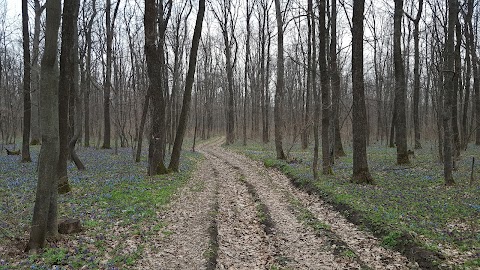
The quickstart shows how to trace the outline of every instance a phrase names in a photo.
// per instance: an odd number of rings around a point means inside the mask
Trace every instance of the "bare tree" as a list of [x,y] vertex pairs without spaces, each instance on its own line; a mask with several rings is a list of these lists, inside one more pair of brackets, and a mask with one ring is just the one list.
[[169,169],[173,171],[178,171],[180,159],[180,154],[187,126],[190,108],[193,85],[195,77],[196,64],[197,60],[197,53],[201,36],[202,30],[203,20],[205,9],[205,0],[199,0],[199,8],[196,21],[189,58],[189,66],[187,75],[186,79],[183,103],[173,149],[172,152],[171,160],[169,165]]
[[90,144],[90,96],[92,81],[92,70],[91,66],[92,50],[92,29],[95,18],[97,14],[96,4],[96,0],[92,0],[91,5],[92,9],[92,13],[88,22],[85,29],[86,54],[86,61],[85,65],[86,73],[86,80],[84,94],[84,146],[89,148]]
[[330,117],[331,99],[329,78],[327,68],[327,36],[326,32],[327,32],[325,20],[326,14],[326,5],[325,0],[318,0],[319,18],[319,56],[318,56],[320,76],[321,90],[322,114],[322,174],[333,174],[330,148]]
[[363,26],[364,0],[356,0],[353,7],[352,30],[352,77],[353,99],[353,111],[352,115],[353,135],[353,172],[352,181],[356,183],[365,183],[372,184],[373,180],[370,174],[368,165],[366,149],[367,141],[366,136],[368,125],[367,126],[366,114],[363,66]]
[[275,97],[274,111],[275,133],[275,143],[276,153],[277,159],[284,159],[286,158],[285,154],[283,150],[282,142],[283,138],[283,116],[282,107],[284,87],[284,53],[283,26],[283,18],[281,10],[280,2],[279,0],[275,0],[275,6],[277,25],[277,37],[278,41],[277,48],[277,79]]
[[31,113],[30,82],[31,84],[30,75],[31,70],[30,49],[28,17],[28,5],[27,0],[22,0],[22,21],[23,43],[23,69],[24,67],[23,76],[23,114],[24,118],[23,123],[23,129],[22,152],[22,162],[31,162],[30,151],[29,144],[30,146],[30,137]]
[[395,114],[394,118],[395,126],[395,135],[397,147],[397,164],[406,164],[410,163],[408,154],[407,143],[406,109],[406,98],[407,90],[406,92],[405,71],[401,48],[402,27],[403,5],[403,0],[395,0],[394,23],[394,57],[395,79]]
[[237,43],[235,36],[235,29],[236,19],[232,11],[232,0],[219,0],[219,10],[212,9],[219,24],[221,30],[225,48],[224,52],[225,54],[227,82],[227,88],[228,92],[227,101],[226,126],[226,144],[233,144],[235,140],[235,132],[234,134],[235,122],[234,97],[234,76],[233,71],[235,63],[233,59],[237,52],[232,52],[233,49],[238,50]]
[[447,37],[445,45],[444,64],[443,72],[444,74],[444,105],[443,116],[444,138],[444,179],[446,185],[453,185],[455,184],[452,173],[453,169],[452,134],[452,97],[454,89],[454,85],[456,78],[455,76],[456,72],[452,69],[454,66],[455,55],[454,49],[455,27],[458,11],[457,13],[458,1],[456,0],[448,0],[448,16]]
[[340,123],[339,119],[340,111],[341,91],[340,86],[340,76],[338,68],[337,57],[337,15],[336,0],[332,0],[331,9],[331,19],[330,23],[331,31],[330,56],[330,67],[331,77],[330,75],[332,90],[332,121],[334,134],[332,139],[334,140],[333,146],[334,156],[337,157],[345,156],[346,155],[343,148],[340,131]]
[[78,14],[79,4],[79,0],[66,0],[64,5],[62,25],[61,49],[60,60],[59,93],[58,91],[59,99],[58,109],[59,111],[59,127],[60,149],[57,171],[58,183],[58,192],[61,194],[68,193],[71,189],[68,181],[67,166],[67,162],[69,159],[69,142],[71,133],[69,129],[70,121],[69,122],[70,108],[70,98],[74,89],[75,79],[74,60],[77,56],[74,50],[75,43],[74,39],[77,34],[75,30]]
[[106,19],[105,23],[106,31],[106,72],[104,80],[104,140],[102,148],[107,149],[111,149],[111,128],[110,105],[110,94],[112,86],[111,80],[112,70],[112,48],[114,32],[114,27],[115,21],[118,11],[120,0],[117,0],[116,6],[114,12],[113,19],[111,16],[111,0],[106,0]]
[[31,113],[31,144],[36,145],[40,144],[40,135],[39,112],[39,98],[40,70],[39,60],[40,52],[40,32],[41,16],[45,8],[45,5],[41,5],[39,0],[34,0],[34,11],[35,15],[34,20],[34,33],[32,43],[32,47],[31,80],[31,106],[32,104]]
[[57,73],[57,40],[61,14],[61,5],[60,0],[49,0],[46,4],[46,16],[45,47],[41,65],[40,118],[42,128],[41,132],[42,138],[42,146],[40,151],[37,189],[29,241],[26,250],[31,250],[36,251],[44,247],[47,236],[52,237],[56,237],[58,233],[57,214],[57,178],[52,176],[57,174],[57,166],[59,155],[58,111],[58,101],[57,92],[58,88]]
[[[165,113],[166,109],[165,92],[165,85],[163,80],[165,72],[165,57],[164,48],[165,32],[171,13],[172,0],[168,1],[167,6],[166,16],[165,18],[163,0],[161,0],[158,7],[159,12],[157,12],[156,0],[145,0],[145,13],[144,17],[145,39],[145,53],[147,65],[148,76],[150,83],[148,91],[153,106],[151,126],[152,124],[149,148],[148,174],[151,175],[163,174],[167,172],[164,162],[164,147],[166,131],[165,128]],[[160,16],[160,24],[157,31],[157,21]]]
[[414,37],[414,69],[413,102],[414,133],[415,142],[414,149],[420,149],[422,148],[420,140],[420,127],[419,112],[420,90],[420,70],[419,35],[419,25],[422,14],[423,6],[423,0],[419,0],[417,13],[415,19],[406,13],[407,17],[414,23],[414,29],[413,33]]

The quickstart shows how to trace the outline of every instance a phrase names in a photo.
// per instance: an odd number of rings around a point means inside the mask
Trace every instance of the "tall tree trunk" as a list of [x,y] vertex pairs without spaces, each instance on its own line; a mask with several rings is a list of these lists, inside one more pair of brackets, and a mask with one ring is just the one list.
[[74,94],[73,91],[75,77],[74,74],[74,59],[76,56],[74,53],[74,48],[75,44],[74,39],[76,34],[75,29],[75,25],[78,14],[78,0],[66,0],[63,8],[62,25],[60,65],[59,88],[59,102],[58,106],[59,114],[59,126],[60,150],[57,170],[58,184],[58,190],[59,194],[62,194],[70,192],[71,188],[68,181],[67,166],[67,162],[69,158],[69,145],[68,147],[70,133],[69,126],[69,118],[70,96]]
[[458,122],[458,95],[462,88],[462,83],[461,54],[461,49],[462,37],[460,21],[458,20],[458,16],[456,16],[455,31],[457,39],[454,50],[454,65],[455,69],[454,78],[454,85],[452,93],[452,102],[451,100],[452,110],[451,115],[453,138],[453,155],[457,158],[460,154],[460,138]]
[[457,20],[457,7],[458,3],[457,0],[448,0],[448,20],[447,37],[445,47],[444,66],[443,70],[444,78],[444,106],[443,115],[444,137],[444,178],[446,186],[455,184],[452,173],[453,169],[452,148],[452,115],[453,99],[452,99],[456,77],[455,76],[456,72],[453,70],[455,57],[454,52],[455,25]]
[[413,106],[414,134],[415,142],[414,149],[420,149],[422,148],[420,140],[420,126],[419,111],[420,89],[420,65],[419,42],[419,24],[423,8],[423,0],[419,0],[418,5],[418,10],[415,18],[408,17],[414,22],[414,33],[413,31],[414,39],[414,74],[413,97]]
[[331,104],[330,87],[327,69],[327,52],[326,47],[327,39],[325,23],[326,9],[325,0],[318,0],[319,18],[319,65],[321,88],[322,114],[322,174],[333,174],[330,150],[330,108]]
[[77,27],[78,19],[78,14],[80,2],[79,0],[73,0],[72,6],[73,4],[75,7],[75,12],[73,20],[73,37],[72,62],[73,62],[72,67],[73,79],[70,84],[71,84],[70,101],[70,119],[73,119],[70,123],[70,139],[68,144],[69,154],[71,159],[74,163],[78,170],[85,170],[85,166],[77,154],[75,149],[77,142],[81,136],[82,132],[82,109],[83,105],[82,101],[82,93],[85,91],[80,91],[79,82],[79,72],[78,43],[78,25]]
[[[152,126],[149,146],[148,175],[154,175],[168,173],[164,163],[165,127],[165,85],[162,79],[164,76],[165,57],[164,56],[164,42],[165,32],[171,9],[171,1],[169,1],[169,7],[166,19],[164,18],[163,1],[161,0],[159,4],[160,10],[159,14],[161,18],[159,30],[159,34],[157,36],[157,25],[158,15],[155,0],[145,0],[145,13],[144,17],[145,39],[145,52],[148,76],[150,81],[149,93],[153,108],[152,117]],[[157,39],[159,41],[157,48]]]
[[282,108],[284,85],[284,58],[283,35],[283,20],[281,11],[280,0],[275,0],[275,6],[277,25],[277,36],[278,42],[277,47],[277,79],[275,97],[274,111],[275,133],[275,141],[276,155],[277,159],[286,159],[282,144],[283,130],[283,115]]
[[112,86],[111,80],[112,72],[112,57],[113,35],[115,19],[119,8],[120,0],[118,0],[115,8],[113,18],[111,16],[111,0],[106,0],[106,19],[105,23],[106,29],[106,62],[104,82],[104,122],[104,139],[102,147],[104,149],[111,149],[111,128],[110,105],[110,94]]
[[403,4],[403,0],[395,0],[394,23],[394,57],[395,79],[395,105],[396,109],[395,120],[395,133],[397,152],[397,164],[408,164],[410,163],[407,151],[407,136],[406,113],[406,94],[405,71],[401,49],[402,26]]
[[30,52],[29,30],[28,19],[28,5],[27,0],[22,0],[22,21],[23,43],[23,85],[23,129],[22,152],[22,162],[31,162],[30,151],[29,144],[30,146],[30,136],[31,114],[30,84],[31,83],[30,76],[31,67]]
[[104,127],[103,142],[102,149],[111,149],[111,130],[110,107],[111,78],[112,60],[112,51],[113,35],[111,27],[111,0],[106,0],[105,28],[106,30],[106,73],[104,79],[103,91],[104,91],[103,101],[104,109]]
[[466,48],[465,51],[466,74],[465,75],[465,91],[461,124],[461,135],[462,147],[465,151],[468,145],[468,140],[469,136],[468,131],[468,110],[470,102],[470,91],[472,72],[471,50],[470,46],[473,44],[470,39],[471,37],[470,30],[471,32],[470,26],[472,18],[472,14],[469,12],[473,12],[473,5],[472,7],[472,11],[470,11],[470,2],[474,3],[471,0],[467,2],[467,12],[465,16],[465,20],[464,33],[466,42],[465,43]]
[[332,138],[334,141],[333,146],[334,156],[337,157],[345,156],[346,155],[344,151],[342,142],[341,138],[340,127],[340,100],[341,96],[340,81],[340,76],[338,68],[337,59],[337,19],[336,0],[332,0],[331,15],[331,32],[330,55],[330,62],[332,94],[332,120],[334,137]]
[[40,37],[40,31],[41,15],[46,6],[44,5],[41,6],[39,0],[34,0],[34,11],[35,15],[34,22],[34,34],[32,42],[32,65],[31,74],[32,78],[31,85],[31,106],[32,104],[31,113],[31,144],[36,145],[40,144],[40,134],[39,111],[40,73],[39,57]]
[[314,179],[318,179],[319,147],[320,149],[319,140],[319,127],[321,107],[319,90],[317,88],[317,82],[316,78],[317,70],[317,65],[316,34],[316,23],[315,25],[316,18],[313,9],[310,12],[311,27],[312,33],[312,42],[311,65],[311,84],[313,97],[314,111],[313,119],[314,139],[314,148],[312,169],[314,177]]
[[244,94],[243,119],[244,123],[243,128],[243,145],[246,146],[247,142],[247,107],[248,101],[247,103],[248,89],[248,75],[249,71],[250,53],[250,37],[251,31],[250,24],[250,20],[253,9],[253,7],[250,7],[249,0],[247,0],[246,3],[246,9],[247,13],[246,18],[246,36],[247,34],[246,41],[246,52],[244,76]]
[[352,45],[352,77],[353,99],[352,125],[353,131],[353,172],[352,181],[356,183],[374,183],[369,171],[366,149],[366,127],[366,111],[364,87],[363,68],[363,24],[364,0],[355,0],[353,8],[353,14]]
[[183,102],[174,144],[172,152],[171,159],[169,166],[169,169],[176,172],[179,168],[180,159],[180,155],[188,121],[189,114],[191,101],[191,97],[195,75],[197,56],[198,48],[201,36],[203,21],[204,14],[205,10],[205,0],[199,0],[199,7],[192,41],[192,45],[189,56],[189,66],[186,79],[185,85],[185,89],[183,98]]
[[42,140],[42,145],[39,156],[38,177],[36,196],[29,241],[26,250],[31,250],[36,251],[44,247],[47,236],[54,237],[58,234],[57,217],[57,177],[51,177],[56,174],[59,155],[58,110],[58,98],[57,93],[58,89],[57,72],[57,40],[61,14],[61,4],[60,0],[49,0],[46,4],[47,13],[46,16],[45,47],[41,65],[40,118],[42,128],[41,132]]
[[309,124],[310,126],[310,108],[311,100],[310,102],[312,79],[312,35],[312,27],[313,5],[312,0],[307,0],[307,26],[308,30],[307,43],[307,72],[305,96],[305,102],[304,121],[302,137],[302,149],[306,149],[308,147],[308,143],[310,131]]
[[92,80],[91,75],[92,72],[91,67],[92,43],[92,29],[95,18],[97,14],[96,5],[96,0],[92,0],[92,8],[93,12],[89,20],[86,31],[85,36],[86,48],[87,46],[86,53],[86,86],[84,94],[84,130],[85,128],[84,135],[84,146],[89,148],[90,144],[90,96]]

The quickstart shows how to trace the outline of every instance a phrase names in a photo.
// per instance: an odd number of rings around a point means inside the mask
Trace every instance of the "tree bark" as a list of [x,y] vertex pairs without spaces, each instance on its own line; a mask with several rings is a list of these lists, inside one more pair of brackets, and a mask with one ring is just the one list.
[[312,0],[307,0],[307,27],[308,31],[307,42],[307,72],[305,96],[305,102],[304,121],[302,137],[302,149],[307,149],[310,131],[309,124],[310,126],[310,108],[311,100],[310,102],[312,79],[312,27],[313,5]]
[[407,137],[406,114],[406,101],[407,95],[405,77],[405,71],[401,49],[402,26],[403,6],[403,0],[395,0],[394,23],[394,57],[395,79],[395,105],[396,109],[395,120],[395,133],[397,152],[397,164],[408,164],[410,163],[407,151]]
[[460,154],[460,138],[458,122],[458,95],[462,88],[462,78],[461,55],[461,49],[462,37],[460,21],[458,20],[458,16],[457,14],[455,25],[455,33],[457,38],[454,50],[454,65],[455,69],[454,76],[454,85],[452,93],[452,102],[451,100],[452,108],[451,117],[453,137],[453,155],[457,158]]
[[414,74],[413,97],[413,103],[414,136],[415,142],[414,149],[420,149],[422,148],[420,140],[420,133],[421,135],[420,128],[419,110],[420,90],[420,65],[419,42],[419,23],[421,18],[423,7],[423,0],[419,0],[418,5],[418,10],[416,16],[413,20],[409,17],[413,21],[414,25],[414,33],[413,31],[414,39]]
[[445,51],[443,71],[444,77],[444,106],[443,115],[444,137],[444,180],[446,185],[454,185],[454,181],[452,173],[453,169],[452,134],[452,106],[454,86],[456,77],[455,78],[454,64],[455,55],[454,54],[454,46],[455,26],[457,19],[457,7],[458,3],[457,0],[448,0],[448,18],[447,37],[445,45]]
[[74,84],[74,59],[76,56],[74,52],[75,25],[78,14],[78,0],[66,0],[64,7],[62,18],[62,26],[60,64],[59,89],[59,101],[58,105],[59,115],[59,127],[60,149],[57,171],[58,183],[58,190],[59,194],[62,194],[70,192],[71,188],[68,181],[67,166],[67,162],[69,158],[69,145],[68,147],[70,133],[69,126],[69,117],[70,95],[72,95]]
[[[157,36],[157,25],[158,15],[155,0],[145,0],[145,13],[144,17],[145,39],[145,52],[148,76],[150,81],[149,93],[153,108],[152,117],[152,126],[149,146],[148,165],[148,175],[154,175],[167,173],[164,163],[165,125],[165,92],[163,79],[165,62],[164,53],[164,43],[165,31],[170,13],[171,9],[171,0],[169,3],[169,11],[166,19],[164,19],[163,4],[163,0],[159,3],[161,18],[159,30],[159,34]],[[157,37],[159,41],[157,46]]]
[[275,0],[275,6],[277,25],[277,37],[278,41],[277,48],[277,79],[275,97],[274,111],[275,133],[275,141],[276,155],[277,159],[286,159],[282,144],[283,136],[283,115],[282,108],[284,85],[284,58],[283,35],[283,21],[281,11],[280,0]]
[[104,149],[111,149],[111,128],[110,105],[110,94],[112,86],[111,80],[112,72],[112,55],[113,35],[115,19],[119,8],[120,0],[118,0],[115,8],[113,18],[111,16],[111,0],[106,0],[105,29],[106,29],[106,62],[104,82],[104,102],[104,141],[102,147]]
[[312,168],[314,179],[318,179],[318,173],[319,151],[320,146],[319,143],[319,127],[321,107],[320,98],[320,94],[317,88],[317,82],[316,78],[317,70],[317,65],[316,34],[316,26],[315,22],[316,20],[313,8],[310,12],[311,27],[312,33],[312,42],[311,65],[311,83],[313,98],[314,109],[313,118],[314,153],[313,160]]
[[337,19],[336,0],[332,0],[331,15],[331,32],[330,55],[331,85],[332,87],[332,120],[334,135],[333,139],[334,141],[333,145],[334,157],[341,157],[346,155],[344,151],[342,142],[341,137],[339,116],[340,118],[340,100],[341,96],[340,81],[340,76],[338,68],[337,59]]
[[91,75],[92,72],[91,69],[92,41],[92,29],[95,18],[97,14],[96,5],[96,0],[92,0],[92,8],[93,12],[89,20],[86,31],[85,36],[86,48],[87,46],[86,53],[86,86],[84,96],[84,146],[89,148],[90,144],[90,96],[92,80]]
[[319,18],[319,56],[318,56],[320,76],[321,90],[322,114],[322,172],[324,175],[333,174],[330,147],[330,109],[331,101],[329,80],[327,70],[327,61],[326,56],[327,52],[326,47],[327,39],[325,23],[326,9],[326,5],[325,0],[318,0]]
[[30,49],[29,33],[28,16],[28,5],[27,0],[22,0],[22,21],[23,43],[23,99],[23,129],[22,152],[22,162],[31,162],[30,151],[30,136],[31,114],[30,82],[31,84],[30,75],[31,70]]
[[46,4],[47,13],[46,20],[45,47],[41,67],[40,115],[41,127],[42,145],[39,157],[37,189],[29,241],[26,250],[30,250],[37,251],[44,247],[46,236],[54,237],[58,234],[57,215],[57,178],[52,176],[56,175],[59,155],[58,110],[58,97],[57,93],[58,89],[57,72],[57,40],[61,14],[61,5],[60,0],[49,0]]
[[352,127],[353,129],[353,172],[352,181],[356,183],[365,183],[369,184],[374,183],[369,171],[366,149],[366,135],[367,131],[366,118],[366,111],[364,87],[363,66],[363,26],[364,0],[354,0],[352,26],[353,24],[352,35],[352,77],[353,99]]
[[195,75],[197,56],[198,49],[201,36],[203,21],[205,10],[205,0],[200,0],[199,5],[192,43],[189,58],[189,66],[188,70],[185,84],[185,88],[182,107],[177,130],[176,134],[170,162],[169,167],[170,170],[177,172],[179,168],[180,159],[180,155],[188,121],[189,114],[191,102],[191,98],[193,86]]
[[40,144],[40,136],[39,109],[40,75],[39,54],[40,36],[40,25],[41,15],[45,9],[45,5],[41,6],[39,0],[34,0],[34,10],[35,14],[34,23],[34,34],[32,42],[32,53],[31,74],[32,78],[31,85],[31,106],[32,104],[31,113],[31,145],[36,145]]

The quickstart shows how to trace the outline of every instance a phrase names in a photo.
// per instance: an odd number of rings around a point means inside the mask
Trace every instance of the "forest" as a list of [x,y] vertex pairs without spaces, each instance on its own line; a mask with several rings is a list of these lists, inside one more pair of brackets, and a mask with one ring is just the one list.
[[49,0],[0,0],[0,269],[480,269],[480,125],[480,2],[471,0]]

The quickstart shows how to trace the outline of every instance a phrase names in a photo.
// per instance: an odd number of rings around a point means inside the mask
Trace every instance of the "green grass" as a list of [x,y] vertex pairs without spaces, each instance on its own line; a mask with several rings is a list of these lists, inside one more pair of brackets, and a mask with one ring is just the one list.
[[[35,146],[31,149],[34,162],[28,164],[20,163],[12,156],[0,156],[0,188],[2,195],[0,207],[0,247],[18,246],[17,251],[9,255],[0,254],[0,268],[17,269],[49,269],[53,265],[63,265],[75,269],[84,267],[88,269],[100,269],[131,268],[140,257],[150,238],[161,233],[167,235],[173,233],[165,230],[166,224],[160,219],[168,204],[176,195],[177,190],[183,186],[190,177],[198,161],[203,157],[199,154],[188,151],[182,152],[182,159],[179,173],[150,177],[146,175],[147,164],[144,157],[140,163],[133,162],[130,149],[120,148],[116,156],[113,150],[98,150],[81,148],[78,153],[88,169],[80,173],[70,163],[68,169],[72,192],[59,196],[59,217],[79,218],[84,229],[81,233],[62,236],[62,240],[49,244],[43,253],[29,255],[21,252],[28,239],[28,233],[34,202],[36,179],[36,162],[39,146]],[[137,243],[132,246],[131,241]]]
[[[289,157],[297,162],[276,161],[273,144],[265,145],[251,142],[246,148],[239,144],[231,146],[232,149],[245,154],[253,159],[262,161],[268,167],[276,167],[294,180],[298,186],[310,186],[327,201],[344,205],[358,213],[376,228],[382,228],[387,232],[382,242],[388,246],[395,246],[399,231],[411,235],[431,250],[440,249],[446,244],[462,251],[469,251],[479,255],[480,248],[480,163],[475,168],[476,183],[471,187],[469,186],[471,159],[480,153],[480,147],[471,145],[457,163],[458,170],[454,172],[455,187],[445,187],[443,183],[443,165],[437,161],[435,146],[424,145],[424,149],[415,151],[416,156],[410,166],[396,166],[396,149],[382,146],[372,146],[368,148],[369,167],[376,185],[359,185],[351,183],[352,165],[352,156],[351,149],[346,149],[347,156],[337,159],[333,167],[334,175],[328,176],[321,175],[319,180],[314,180],[311,169],[313,153],[311,149],[303,151],[297,146],[293,147]],[[422,239],[428,239],[427,243],[419,240]]]

